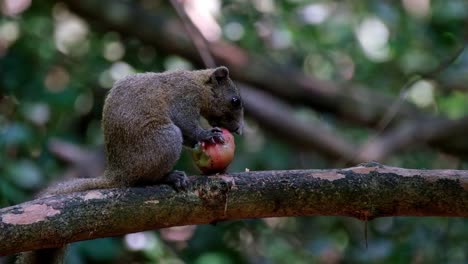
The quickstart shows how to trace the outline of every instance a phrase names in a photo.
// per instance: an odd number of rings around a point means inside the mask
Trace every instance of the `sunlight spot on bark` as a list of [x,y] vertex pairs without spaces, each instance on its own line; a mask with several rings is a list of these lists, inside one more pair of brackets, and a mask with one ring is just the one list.
[[48,217],[53,216],[60,213],[60,210],[57,210],[52,207],[45,204],[35,204],[31,205],[28,205],[24,207],[20,208],[20,211],[22,208],[22,213],[11,213],[7,214],[2,217],[2,222],[7,224],[22,225],[26,225],[46,220]]
[[158,204],[161,202],[158,200],[149,200],[144,202],[146,204]]
[[107,196],[102,193],[102,192],[95,190],[91,191],[90,191],[87,193],[86,194],[83,199],[84,199],[84,201],[95,199],[102,199],[106,197]]

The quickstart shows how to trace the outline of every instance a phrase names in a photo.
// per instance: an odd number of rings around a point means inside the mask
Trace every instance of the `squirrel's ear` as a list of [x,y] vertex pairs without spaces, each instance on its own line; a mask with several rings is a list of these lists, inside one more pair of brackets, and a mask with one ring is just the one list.
[[228,77],[229,79],[229,70],[224,66],[220,66],[214,70],[211,76],[212,81],[218,84],[227,79]]

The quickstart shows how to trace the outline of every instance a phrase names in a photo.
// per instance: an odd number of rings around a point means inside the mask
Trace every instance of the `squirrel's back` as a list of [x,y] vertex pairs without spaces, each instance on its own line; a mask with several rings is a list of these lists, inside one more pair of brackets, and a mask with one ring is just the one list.
[[[209,78],[209,71],[205,70],[197,71],[174,71],[159,73],[142,73],[129,75],[117,81],[107,96],[104,107],[103,116],[104,125],[110,124],[115,122],[122,123],[127,126],[132,124],[137,125],[144,120],[151,120],[159,124],[168,123],[169,121],[172,108],[180,109],[185,109],[189,107],[198,107],[204,97],[208,97],[210,92],[204,80]],[[114,119],[110,122],[106,122],[105,119]],[[179,107],[184,104],[186,107]]]

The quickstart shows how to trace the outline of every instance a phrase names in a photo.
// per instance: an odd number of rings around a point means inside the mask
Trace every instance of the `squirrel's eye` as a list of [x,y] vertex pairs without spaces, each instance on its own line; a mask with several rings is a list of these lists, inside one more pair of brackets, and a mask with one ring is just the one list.
[[241,104],[241,99],[238,97],[236,96],[231,98],[231,102],[232,106],[237,107],[239,107]]

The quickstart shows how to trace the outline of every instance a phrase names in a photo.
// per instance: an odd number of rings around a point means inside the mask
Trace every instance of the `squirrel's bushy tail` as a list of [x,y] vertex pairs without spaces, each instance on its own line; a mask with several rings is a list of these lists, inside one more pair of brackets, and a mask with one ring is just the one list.
[[48,188],[41,192],[39,196],[62,194],[76,192],[80,192],[89,190],[109,188],[118,187],[115,182],[111,181],[106,177],[98,177],[96,178],[80,178],[68,181],[63,182],[52,186]]

